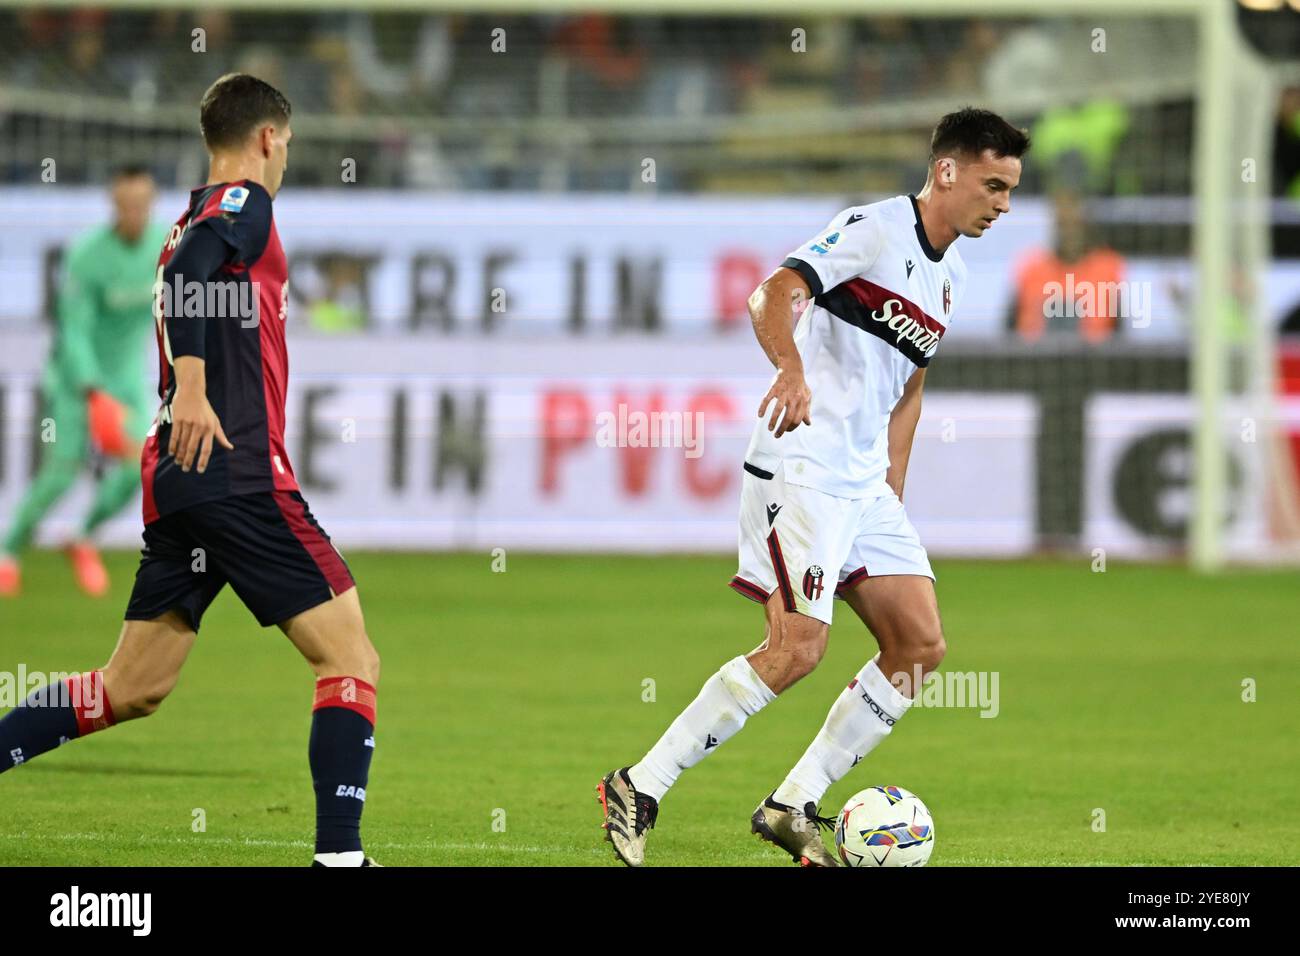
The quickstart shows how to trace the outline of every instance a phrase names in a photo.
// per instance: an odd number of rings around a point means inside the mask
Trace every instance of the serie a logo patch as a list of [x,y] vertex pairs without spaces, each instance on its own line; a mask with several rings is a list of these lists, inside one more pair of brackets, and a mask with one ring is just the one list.
[[803,577],[802,584],[802,590],[806,598],[811,601],[819,599],[823,591],[823,582],[824,572],[820,566],[813,565],[808,568]]
[[225,191],[219,204],[219,210],[237,213],[241,211],[249,194],[248,188],[237,186],[232,186]]

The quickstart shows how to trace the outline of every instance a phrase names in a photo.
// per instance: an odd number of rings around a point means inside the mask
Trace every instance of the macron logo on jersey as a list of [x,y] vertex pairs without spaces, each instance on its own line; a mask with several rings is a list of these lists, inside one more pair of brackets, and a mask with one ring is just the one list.
[[219,210],[236,213],[241,211],[249,194],[249,189],[239,186],[230,186],[224,193],[219,204]]

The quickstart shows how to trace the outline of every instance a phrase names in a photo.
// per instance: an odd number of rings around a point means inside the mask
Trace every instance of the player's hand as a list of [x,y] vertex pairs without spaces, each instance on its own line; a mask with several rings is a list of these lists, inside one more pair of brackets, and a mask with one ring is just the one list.
[[129,456],[133,443],[127,438],[125,429],[126,409],[122,404],[105,392],[98,390],[91,390],[87,396],[87,420],[89,433],[97,447],[105,454],[113,457],[124,458]]
[[226,437],[218,418],[204,393],[179,389],[172,400],[172,426],[168,452],[180,465],[183,472],[189,472],[197,459],[196,467],[199,474],[206,471],[215,440],[228,450],[233,450],[234,446]]
[[757,416],[764,418],[770,403],[772,407],[767,427],[777,437],[794,430],[801,424],[811,425],[810,411],[811,407],[811,392],[807,385],[801,368],[797,369],[778,369],[777,378],[760,403]]

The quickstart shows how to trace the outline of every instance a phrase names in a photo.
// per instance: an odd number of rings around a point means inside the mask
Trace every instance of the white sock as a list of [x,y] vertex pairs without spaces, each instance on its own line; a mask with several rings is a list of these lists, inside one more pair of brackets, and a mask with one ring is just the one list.
[[659,801],[675,782],[682,771],[694,765],[741,729],[747,719],[777,697],[758,676],[744,655],[727,662],[706,681],[698,696],[674,721],[660,739],[641,761],[628,770],[635,788]]
[[904,715],[913,702],[889,683],[873,659],[858,674],[856,678],[839,696],[833,705],[824,724],[801,758],[775,793],[774,800],[785,805],[802,808],[809,802],[818,803],[828,789],[888,736],[894,723]]
[[323,853],[315,854],[314,860],[326,866],[339,867],[360,867],[364,861],[365,857],[364,851],[347,851],[343,852]]

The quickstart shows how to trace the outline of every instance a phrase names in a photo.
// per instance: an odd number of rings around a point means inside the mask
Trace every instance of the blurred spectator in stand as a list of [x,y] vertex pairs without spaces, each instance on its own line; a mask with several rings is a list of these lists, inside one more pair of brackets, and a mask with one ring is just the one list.
[[[260,42],[241,47],[238,57],[233,67],[235,71],[251,74],[279,89],[291,90],[290,96],[297,93],[297,84],[290,82],[290,77],[286,75],[282,55],[268,43]],[[291,101],[297,110],[302,97],[295,94]]]
[[46,74],[52,88],[101,96],[121,97],[125,91],[105,69],[105,10],[76,10],[70,17],[70,29],[66,54],[55,75]]
[[626,112],[630,106],[629,95],[643,75],[647,62],[646,50],[627,38],[618,19],[606,14],[588,14],[568,18],[559,24],[552,36],[552,49],[568,57],[571,73],[571,87],[577,98],[573,112],[588,115],[613,115]]
[[367,310],[364,283],[367,262],[357,257],[340,253],[324,256],[317,264],[318,281],[323,287],[318,296],[312,296],[307,312],[311,327],[317,331],[327,333],[342,333],[363,330],[367,323]]
[[1105,195],[1117,192],[1131,192],[1130,185],[1119,181],[1125,169],[1114,162],[1115,153],[1129,128],[1130,120],[1128,108],[1117,101],[1095,99],[1078,106],[1061,105],[1048,108],[1033,125],[1031,132],[1037,165],[1046,170],[1047,185],[1051,188]]
[[1055,239],[1053,248],[1032,249],[1022,255],[1015,268],[1015,295],[1008,317],[1009,330],[1023,341],[1036,342],[1046,335],[1072,337],[1094,344],[1108,340],[1120,331],[1125,302],[1120,292],[1126,264],[1122,256],[1109,248],[1091,243],[1082,202],[1076,193],[1061,191],[1053,197],[1055,220]]
[[[1017,27],[1009,23],[996,29],[989,21],[975,21],[970,30],[984,40],[974,46],[984,57],[978,65],[978,85],[969,88],[981,89],[984,96],[996,101],[1013,97],[1025,90],[1049,90],[1062,87],[1061,54],[1058,39],[1040,23],[1028,23]],[[987,34],[992,29],[996,42],[990,43]]]
[[377,14],[353,13],[348,17],[342,38],[350,67],[365,93],[375,100],[391,100],[398,108],[427,107],[439,101],[452,75],[455,51],[449,17],[426,15],[416,19],[407,14]]
[[[327,71],[324,85],[329,91],[328,110],[335,116],[383,115],[419,117],[445,115],[455,62],[455,36],[462,26],[462,17],[355,12],[344,16],[330,15],[320,20],[318,32],[310,44],[313,63]],[[365,170],[358,173],[367,182],[382,182],[417,188],[454,188],[458,183],[432,131],[406,128],[396,122],[391,133],[382,134],[364,160]]]
[[71,13],[37,9],[27,9],[16,12],[17,31],[12,45],[6,44],[5,72],[8,78],[20,86],[31,87],[43,87],[52,80],[51,74],[61,69],[64,54],[62,47],[71,19]]
[[366,98],[365,91],[355,71],[347,64],[341,64],[331,71],[329,82],[328,113],[337,118],[357,118],[366,112]]
[[977,19],[971,21],[964,29],[960,45],[943,61],[944,89],[958,91],[976,91],[982,88],[986,66],[993,54],[1001,45],[1006,29],[1006,23],[995,25],[985,20]]
[[914,21],[902,16],[885,16],[859,21],[855,60],[859,101],[876,101],[915,94],[933,79],[934,69],[927,61],[914,34]]
[[222,10],[205,10],[191,15],[179,14],[175,11],[161,11],[154,17],[151,40],[141,52],[156,63],[155,71],[159,101],[166,103],[198,103],[203,93],[214,79],[235,69],[235,54],[243,48],[247,40],[237,40],[230,14]]

